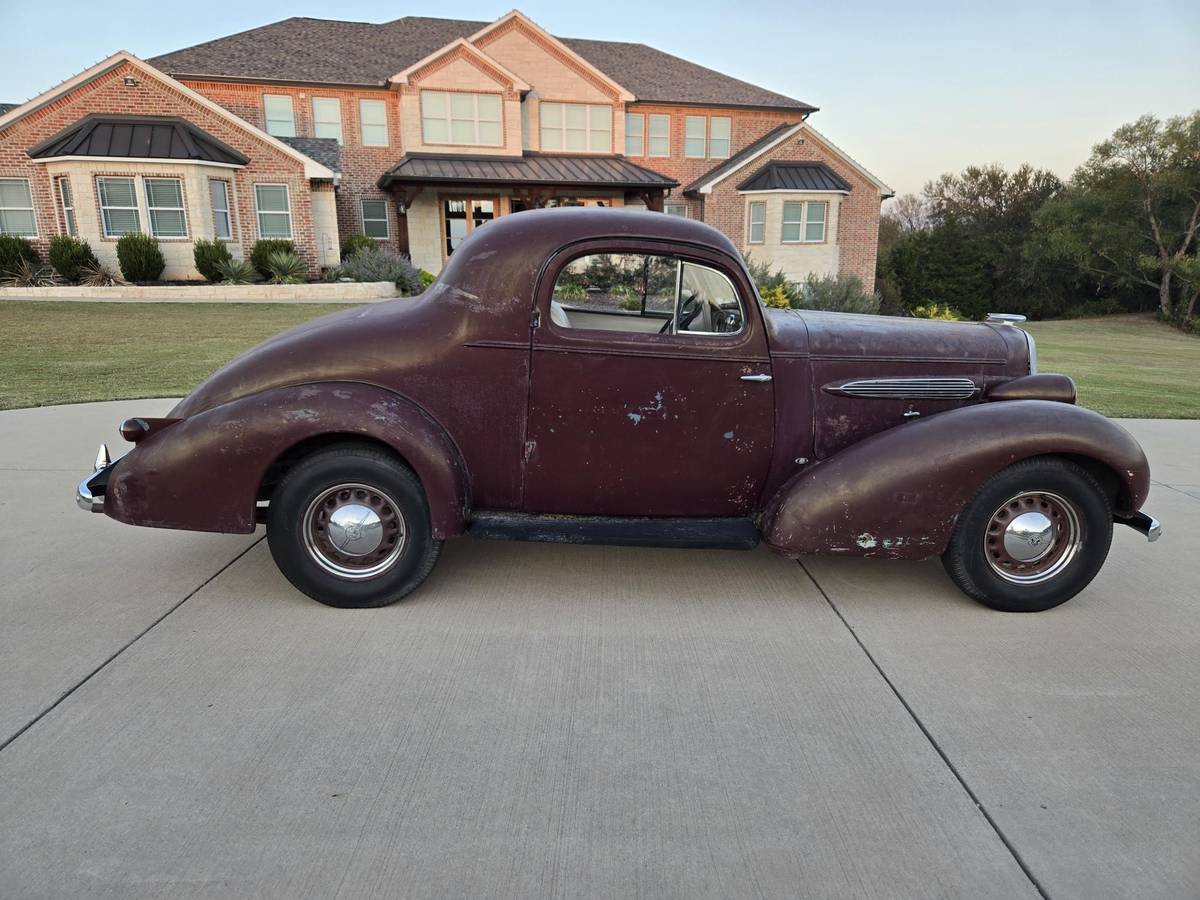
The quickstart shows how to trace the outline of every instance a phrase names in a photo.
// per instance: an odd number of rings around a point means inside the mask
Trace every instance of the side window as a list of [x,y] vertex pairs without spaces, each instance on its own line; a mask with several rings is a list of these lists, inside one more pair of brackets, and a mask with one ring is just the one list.
[[744,309],[734,286],[724,274],[707,266],[664,255],[633,253],[600,253],[578,257],[560,271],[551,299],[551,322],[561,328],[656,334],[722,335],[739,333],[744,327]]

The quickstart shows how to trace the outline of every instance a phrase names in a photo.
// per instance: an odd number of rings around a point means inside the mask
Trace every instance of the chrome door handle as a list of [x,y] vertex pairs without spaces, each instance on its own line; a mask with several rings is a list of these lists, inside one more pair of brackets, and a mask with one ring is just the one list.
[[741,380],[753,382],[767,382],[772,381],[772,376],[768,374],[754,374],[741,376]]

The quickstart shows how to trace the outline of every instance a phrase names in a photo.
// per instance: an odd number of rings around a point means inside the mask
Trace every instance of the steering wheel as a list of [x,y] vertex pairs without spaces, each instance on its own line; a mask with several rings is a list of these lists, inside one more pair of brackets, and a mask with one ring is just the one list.
[[[684,299],[679,309],[677,331],[685,330],[698,316],[702,310],[702,302],[694,292]],[[667,334],[672,323],[669,319],[660,330],[658,334]]]

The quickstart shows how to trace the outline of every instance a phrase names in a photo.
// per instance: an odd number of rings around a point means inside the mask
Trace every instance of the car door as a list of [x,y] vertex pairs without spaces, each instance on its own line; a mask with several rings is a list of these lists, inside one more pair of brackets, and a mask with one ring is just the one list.
[[530,513],[619,516],[742,516],[754,511],[772,458],[774,407],[770,364],[758,301],[740,269],[722,254],[656,242],[600,242],[578,245],[552,262],[539,285],[526,433],[523,508]]

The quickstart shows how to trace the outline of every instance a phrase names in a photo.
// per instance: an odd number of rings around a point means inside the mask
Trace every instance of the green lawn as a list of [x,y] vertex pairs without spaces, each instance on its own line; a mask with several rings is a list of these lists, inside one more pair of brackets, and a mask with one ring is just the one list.
[[87,401],[181,396],[235,355],[284,328],[347,306],[343,304],[321,305],[277,304],[206,304],[51,302],[8,301],[0,303],[0,409]]
[[[74,402],[182,395],[236,354],[286,327],[346,306],[340,305],[242,304],[135,304],[13,301],[0,303],[0,409]],[[1079,383],[1080,402],[1110,416],[1200,418],[1200,340],[1160,324],[1150,315],[1029,323],[1038,343],[1041,371],[1065,372]]]
[[1200,338],[1190,336],[1157,321],[1152,314],[1027,323],[1038,344],[1040,371],[1067,373],[1079,386],[1080,404],[1114,417],[1181,418],[1200,418]]

